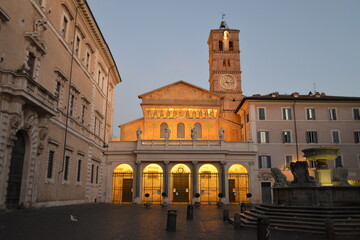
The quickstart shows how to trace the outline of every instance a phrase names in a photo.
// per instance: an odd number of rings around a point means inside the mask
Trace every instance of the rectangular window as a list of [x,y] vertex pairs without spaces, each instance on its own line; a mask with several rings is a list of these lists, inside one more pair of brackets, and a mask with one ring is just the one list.
[[35,69],[36,56],[31,52],[29,52],[27,63],[28,70],[27,71],[28,75],[31,77],[33,77]]
[[75,47],[74,52],[75,56],[77,56],[78,58],[80,49],[80,44],[81,40],[79,36],[76,36],[75,43]]
[[64,15],[62,24],[61,29],[61,34],[65,39],[67,34],[68,22],[69,22],[67,18],[66,18]]
[[293,160],[293,156],[291,155],[285,155],[285,168],[288,169],[290,168],[290,164]]
[[317,131],[306,131],[306,139],[307,143],[318,143],[318,140]]
[[315,109],[313,108],[306,108],[306,119],[309,120],[316,120],[315,113]]
[[91,181],[89,182],[93,183],[94,177],[94,164],[92,164],[91,167]]
[[81,123],[84,123],[85,121],[86,107],[85,105],[82,105],[81,121]]
[[77,182],[80,182],[81,180],[81,168],[82,160],[80,159],[78,160],[77,169]]
[[101,72],[99,69],[98,74],[97,83],[99,84],[101,80]]
[[271,168],[271,156],[269,155],[262,155],[258,157],[259,163],[259,169],[262,168]]
[[90,57],[91,55],[88,51],[86,54],[86,68],[89,72],[90,66]]
[[249,120],[249,114],[247,112],[246,117],[246,121],[248,124]]
[[56,83],[55,93],[54,94],[56,98],[59,98],[60,97],[61,85],[61,84],[58,80]]
[[356,156],[358,157],[358,166],[360,169],[360,155]]
[[283,108],[282,111],[283,116],[283,120],[292,120],[292,113],[291,108]]
[[342,157],[341,156],[337,156],[337,158],[335,160],[335,168],[342,167],[343,167]]
[[335,145],[336,144],[340,143],[340,135],[339,131],[335,130],[330,132],[332,133],[332,141]]
[[267,131],[258,131],[258,143],[269,143],[269,132]]
[[69,116],[73,116],[74,110],[74,108],[75,96],[71,94],[70,97],[69,113]]
[[318,162],[314,161],[309,160],[308,163],[309,168],[317,168],[317,163]]
[[360,143],[360,131],[354,131],[354,137],[355,143]]
[[337,112],[335,108],[329,108],[329,114],[330,120],[337,120]]
[[283,139],[283,143],[291,143],[291,132],[289,131],[283,131],[282,134]]
[[54,160],[55,152],[50,150],[49,153],[48,163],[47,170],[47,178],[50,179],[53,177],[53,168]]
[[69,166],[70,162],[70,158],[71,157],[67,156],[65,158],[64,168],[64,172],[63,179],[67,181],[68,180]]
[[97,185],[98,183],[98,176],[99,170],[99,166],[97,166],[96,169],[96,178],[95,179]]
[[261,120],[265,120],[265,108],[258,108],[258,119]]
[[100,120],[96,117],[95,116],[95,120],[94,133],[95,135],[100,136],[101,124],[102,124]]
[[360,108],[354,108],[353,111],[353,119],[356,120],[360,120]]

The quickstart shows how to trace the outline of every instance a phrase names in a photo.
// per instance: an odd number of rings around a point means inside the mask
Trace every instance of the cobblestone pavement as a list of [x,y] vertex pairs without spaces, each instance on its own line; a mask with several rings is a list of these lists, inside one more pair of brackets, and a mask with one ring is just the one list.
[[[222,221],[222,214],[223,210],[213,205],[202,205],[200,209],[194,209],[194,220],[190,221],[186,219],[186,211],[187,205],[171,205],[164,209],[157,205],[153,205],[148,210],[142,205],[122,205],[100,204],[84,204],[82,205],[76,205],[35,209],[30,209],[7,211],[0,211],[0,240],[26,240],[55,239],[68,240],[87,240],[144,239],[148,240],[159,239],[218,239],[225,240],[230,239],[253,240],[257,240],[256,229],[243,229],[239,231],[235,231],[233,226]],[[292,239],[301,240],[319,240],[326,238],[320,235],[312,235],[300,233],[271,231],[271,240],[288,240]],[[167,220],[167,209],[177,209],[177,227],[176,232],[165,232]],[[230,216],[232,216],[239,211],[239,205],[223,206],[229,210]],[[71,214],[79,218],[79,222],[73,222],[69,220]]]

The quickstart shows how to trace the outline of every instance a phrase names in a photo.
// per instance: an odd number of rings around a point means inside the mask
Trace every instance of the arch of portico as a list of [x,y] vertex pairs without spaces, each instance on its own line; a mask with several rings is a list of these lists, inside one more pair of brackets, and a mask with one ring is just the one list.
[[120,165],[116,166],[113,172],[112,183],[112,202],[116,204],[123,203],[132,203],[133,199],[133,180],[134,172],[132,167],[128,164],[118,164]]
[[228,185],[228,199],[230,203],[248,202],[249,200],[246,196],[246,195],[249,191],[249,174],[248,170],[244,165],[235,163],[229,166],[227,173]]

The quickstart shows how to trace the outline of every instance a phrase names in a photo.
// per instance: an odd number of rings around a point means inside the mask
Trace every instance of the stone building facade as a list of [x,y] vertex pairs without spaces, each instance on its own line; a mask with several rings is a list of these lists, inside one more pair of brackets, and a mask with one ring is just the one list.
[[103,180],[102,176],[105,163],[103,152],[112,134],[112,124],[114,89],[115,85],[122,81],[111,53],[86,2],[78,0],[51,1],[46,0],[27,0],[20,3],[12,1],[1,1],[0,12],[0,171],[0,208],[32,207],[103,201]]
[[[244,97],[236,111],[239,115],[241,120],[241,131],[242,139],[254,142],[257,146],[257,160],[255,163],[255,172],[252,173],[258,176],[257,188],[262,189],[266,192],[272,184],[270,176],[270,167],[278,167],[290,180],[292,176],[289,166],[290,162],[307,160],[303,157],[302,149],[323,147],[338,148],[340,153],[339,157],[328,163],[330,169],[342,166],[348,169],[348,180],[360,181],[360,97],[350,97],[328,96],[324,93],[310,93],[306,95],[301,95],[297,92],[290,95],[282,95],[276,92],[266,95],[256,95]],[[310,172],[314,176],[315,167],[314,162],[309,162]]]

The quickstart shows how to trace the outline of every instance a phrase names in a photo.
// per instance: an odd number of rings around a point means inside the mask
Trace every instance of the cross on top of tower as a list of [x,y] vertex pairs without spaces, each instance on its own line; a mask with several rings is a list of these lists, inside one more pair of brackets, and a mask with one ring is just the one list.
[[220,29],[228,29],[228,26],[224,19],[224,17],[227,15],[224,13],[222,13],[222,20],[220,26],[219,30]]

